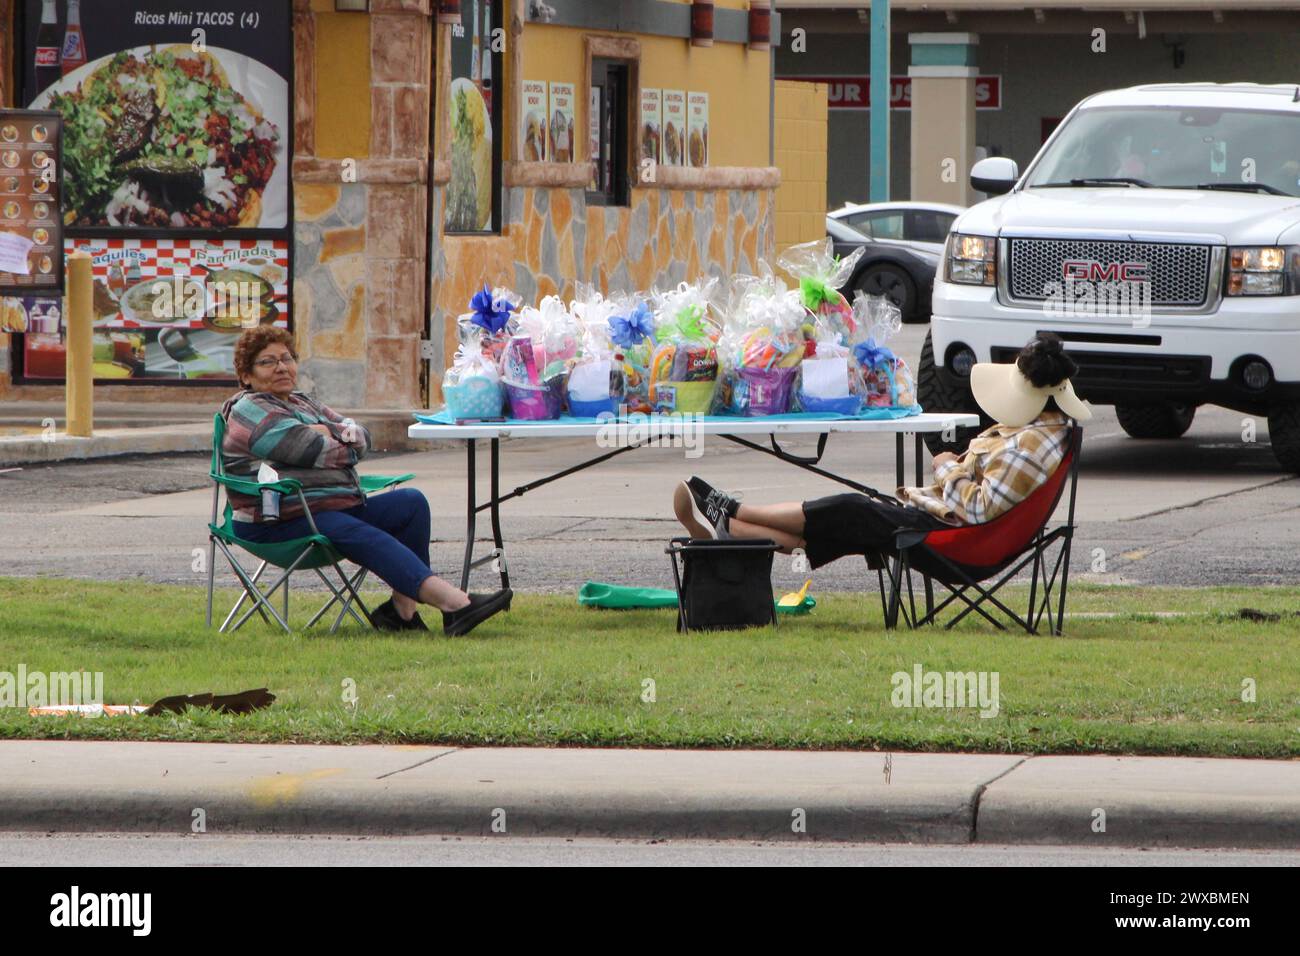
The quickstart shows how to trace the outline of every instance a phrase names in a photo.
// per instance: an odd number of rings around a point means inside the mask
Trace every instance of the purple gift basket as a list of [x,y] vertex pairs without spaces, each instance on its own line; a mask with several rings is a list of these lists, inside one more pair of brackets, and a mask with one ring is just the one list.
[[786,413],[790,410],[792,389],[798,372],[798,367],[775,367],[768,369],[742,366],[737,371],[746,391],[742,414],[752,417]]
[[512,417],[521,420],[548,420],[560,418],[565,391],[564,376],[557,376],[540,385],[526,385],[508,382],[504,383]]

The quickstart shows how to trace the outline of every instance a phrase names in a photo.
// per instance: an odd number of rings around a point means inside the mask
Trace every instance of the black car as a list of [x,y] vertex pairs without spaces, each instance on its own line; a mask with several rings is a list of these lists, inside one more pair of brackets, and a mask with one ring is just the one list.
[[855,291],[860,290],[871,295],[885,295],[901,309],[903,322],[928,322],[931,314],[931,295],[935,274],[941,260],[943,237],[934,242],[931,236],[919,241],[869,238],[836,217],[826,216],[826,227],[837,255],[845,257],[861,246],[866,248],[852,275],[841,291],[851,300]]

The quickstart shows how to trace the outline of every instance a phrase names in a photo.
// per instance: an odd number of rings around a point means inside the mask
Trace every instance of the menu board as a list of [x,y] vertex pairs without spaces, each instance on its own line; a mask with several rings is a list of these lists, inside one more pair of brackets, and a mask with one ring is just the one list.
[[523,160],[529,162],[545,161],[547,154],[547,117],[548,113],[547,86],[546,81],[524,80],[522,85],[521,138],[523,145]]
[[664,89],[662,93],[663,117],[663,131],[662,164],[672,166],[684,166],[686,127],[686,92],[679,90]]
[[662,126],[662,95],[659,89],[643,89],[641,93],[641,107],[640,111],[641,127],[640,141],[641,145],[640,159],[650,159],[657,163],[663,161],[660,153]]
[[63,253],[62,220],[60,215],[62,126],[59,114],[46,111],[0,110],[0,295],[12,296],[57,293],[63,290]]
[[[292,3],[287,0],[225,0],[217,6],[162,0],[19,0],[15,52],[22,104],[63,117],[58,138],[58,197],[50,201],[62,234],[50,230],[51,257],[82,247],[92,253],[94,282],[95,380],[234,381],[233,344],[249,324],[288,324],[290,287]],[[15,344],[15,368],[25,380],[62,379],[66,346],[60,283],[48,290],[29,283],[0,300],[0,324],[26,332]]]
[[575,129],[575,84],[569,83],[551,82],[550,87],[550,132],[549,153],[551,161],[563,163],[574,161]]
[[[282,239],[205,239],[124,237],[68,240],[68,250],[79,249],[90,255],[93,281],[93,375],[96,380],[192,382],[232,379],[234,345],[244,330],[259,325],[286,326],[288,317],[289,243]],[[63,378],[66,352],[60,321],[61,300],[30,297],[0,299],[0,318],[25,327],[22,374],[27,379]]]
[[694,167],[704,167],[708,165],[709,121],[709,97],[707,93],[697,92],[690,92],[688,96],[687,141],[687,155],[688,165]]
[[[290,4],[260,0],[224,0],[219,9],[180,6],[172,0],[97,0],[93,3],[25,1],[22,101],[34,108],[54,110],[64,117],[63,193],[65,224],[69,230],[130,228],[160,231],[216,231],[284,228],[288,227],[291,129],[289,118]],[[50,63],[49,37],[59,38],[57,59]]]

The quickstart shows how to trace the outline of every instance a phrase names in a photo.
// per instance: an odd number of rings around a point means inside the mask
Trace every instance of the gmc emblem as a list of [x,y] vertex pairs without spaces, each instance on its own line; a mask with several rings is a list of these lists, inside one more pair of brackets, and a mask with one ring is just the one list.
[[1149,277],[1149,263],[1137,262],[1113,263],[1104,265],[1096,261],[1084,260],[1073,260],[1063,262],[1063,275],[1066,280],[1075,281],[1147,281]]

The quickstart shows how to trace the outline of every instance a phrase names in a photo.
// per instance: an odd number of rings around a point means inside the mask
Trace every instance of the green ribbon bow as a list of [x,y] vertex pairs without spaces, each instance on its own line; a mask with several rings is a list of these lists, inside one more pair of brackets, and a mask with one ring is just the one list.
[[691,305],[685,307],[676,314],[669,327],[669,332],[676,337],[686,341],[701,340],[709,338],[708,334],[703,327],[704,309],[698,305]]
[[824,281],[815,277],[805,276],[800,279],[800,289],[803,303],[811,312],[816,313],[824,302],[833,305],[840,303],[840,294]]

